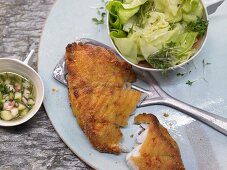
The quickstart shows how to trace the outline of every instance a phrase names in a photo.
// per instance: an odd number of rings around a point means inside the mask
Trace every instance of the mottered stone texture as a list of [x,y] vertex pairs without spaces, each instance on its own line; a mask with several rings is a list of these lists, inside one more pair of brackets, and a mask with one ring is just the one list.
[[[3,127],[0,127],[0,170],[15,170],[20,169],[27,170],[55,169],[59,170],[63,169],[71,170],[69,169],[84,170],[91,169],[73,153],[69,149],[58,136],[50,122],[45,110],[43,106],[42,106],[36,115],[29,121],[19,126],[7,128]],[[30,64],[31,64],[34,69],[37,69],[38,54],[37,54],[40,38],[44,24],[49,12],[55,1],[56,0],[0,0],[0,57],[7,57],[16,58],[22,60],[24,59],[31,49],[35,49],[36,52]]]

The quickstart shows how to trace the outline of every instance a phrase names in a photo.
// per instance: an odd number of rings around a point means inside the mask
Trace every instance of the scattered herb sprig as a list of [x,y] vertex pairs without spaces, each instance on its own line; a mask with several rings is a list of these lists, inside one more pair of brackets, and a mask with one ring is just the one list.
[[212,64],[209,62],[205,62],[205,59],[202,60],[203,68],[203,80],[207,82],[207,81],[205,77],[205,68],[206,66]]
[[177,73],[178,78],[180,76],[184,76],[186,74],[184,73],[179,73],[181,72]]
[[171,41],[172,42],[167,43],[166,45],[162,47],[163,48],[151,56],[149,58],[148,56],[147,62],[151,64],[154,68],[164,69],[168,68],[172,66],[172,59],[176,51],[175,49],[176,43]]
[[182,77],[187,74],[190,74],[191,73],[191,69],[190,71],[182,73],[180,73],[180,72],[176,74],[178,77]]
[[204,19],[197,17],[197,21],[195,22],[189,22],[186,28],[188,32],[189,31],[198,32],[198,37],[200,37],[204,36],[207,30],[208,25],[208,21]]
[[212,63],[208,62],[205,62],[205,59],[202,60],[203,66],[204,68],[206,65],[210,65]]
[[96,18],[92,18],[92,20],[96,25],[103,24],[104,24],[104,18],[106,15],[107,14],[103,12],[100,14],[101,18],[101,19]]
[[192,86],[193,83],[197,81],[192,81],[188,80],[186,83],[187,85]]
[[99,19],[96,17],[92,18],[92,21],[97,25],[104,24],[104,22],[105,24],[104,19],[106,15],[105,9],[102,5],[102,7],[97,8],[97,14],[98,14],[100,19]]

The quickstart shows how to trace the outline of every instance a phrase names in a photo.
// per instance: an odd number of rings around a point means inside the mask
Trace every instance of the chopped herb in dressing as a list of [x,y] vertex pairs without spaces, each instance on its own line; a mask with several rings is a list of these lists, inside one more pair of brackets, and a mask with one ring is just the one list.
[[2,72],[4,73],[0,73],[0,119],[6,120],[7,121],[19,118],[24,116],[31,110],[35,103],[35,97],[34,92],[33,85],[31,81],[17,74],[10,72]]

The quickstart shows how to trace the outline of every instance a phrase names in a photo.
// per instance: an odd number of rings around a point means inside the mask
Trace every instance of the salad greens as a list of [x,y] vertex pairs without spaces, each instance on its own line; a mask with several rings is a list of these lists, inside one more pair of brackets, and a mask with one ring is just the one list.
[[164,69],[177,65],[189,59],[196,51],[196,50],[193,46],[196,41],[201,37],[205,35],[207,29],[208,23],[206,20],[202,19],[204,12],[204,10],[200,0],[125,0],[109,0],[109,1],[106,7],[109,12],[109,17],[110,35],[119,51],[130,61],[135,64],[137,64],[141,61],[147,61],[153,68]]

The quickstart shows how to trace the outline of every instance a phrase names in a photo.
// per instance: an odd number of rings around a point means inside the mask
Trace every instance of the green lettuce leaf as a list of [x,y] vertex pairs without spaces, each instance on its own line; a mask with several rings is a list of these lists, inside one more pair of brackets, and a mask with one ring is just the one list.
[[154,46],[150,44],[145,40],[144,39],[140,39],[139,42],[140,51],[142,55],[143,55],[146,60],[147,60],[148,57],[154,54],[160,50]]
[[165,17],[168,22],[172,23],[180,21],[182,19],[182,15],[181,6],[183,2],[183,0],[154,0],[155,10],[156,8],[158,12],[159,11],[165,14]]
[[200,1],[201,0],[186,0],[182,7],[183,16],[183,20],[186,22],[196,22],[197,18],[197,17],[202,18],[202,17],[204,10],[202,5]]
[[111,26],[116,29],[121,29],[122,27],[122,23],[121,25],[120,19],[117,13],[119,8],[123,7],[122,6],[121,2],[115,1],[110,1],[107,5],[106,7],[109,12],[109,22],[110,26]]
[[114,37],[118,38],[122,38],[127,37],[127,36],[126,32],[125,32],[121,30],[116,29],[112,29],[110,32],[110,35],[113,39]]
[[110,0],[112,1],[109,1],[106,7],[109,12],[110,16],[110,25],[114,28],[121,29],[123,24],[124,24],[133,16],[139,11],[140,7],[140,5],[144,4],[147,0],[127,0],[123,3],[120,1],[114,0]]
[[134,25],[135,25],[137,21],[137,17],[135,16],[134,16],[130,18],[127,23],[124,24],[123,29],[125,32],[129,32],[132,31]]
[[140,6],[146,2],[147,1],[149,0],[124,0],[122,5],[124,8],[125,9],[130,9]]
[[115,45],[116,45],[118,49],[124,57],[125,57],[130,61],[135,64],[137,64],[141,61],[145,59],[144,58],[138,55],[137,43],[136,42],[133,38],[114,38],[116,37],[113,38]]
[[178,52],[177,56],[178,55],[181,55],[189,51],[192,47],[195,42],[196,38],[198,34],[197,32],[187,32],[183,34],[182,34],[179,36],[177,42],[176,40],[176,44]]
[[[136,36],[142,38],[148,43],[157,48],[162,48],[163,44],[168,43],[166,42],[174,41],[171,39],[175,39],[179,36],[178,35],[183,33],[184,31],[184,27],[180,24],[176,24],[174,28],[171,29],[170,25],[164,27],[164,25],[158,22],[152,24],[153,29],[147,29],[145,26],[144,30],[141,30],[134,33],[132,34],[140,34]],[[160,20],[159,20],[160,22],[162,21]]]
[[146,20],[145,23],[146,23],[144,27],[141,27],[136,25],[133,27],[133,31],[130,32],[128,36],[129,37],[133,38],[137,43],[139,42],[138,39],[143,39],[154,46],[161,46],[161,43],[164,41],[169,40],[167,39],[171,36],[169,34],[168,36],[169,30],[169,23],[165,21],[164,14],[163,14],[159,12],[151,12],[150,15],[151,17]]

